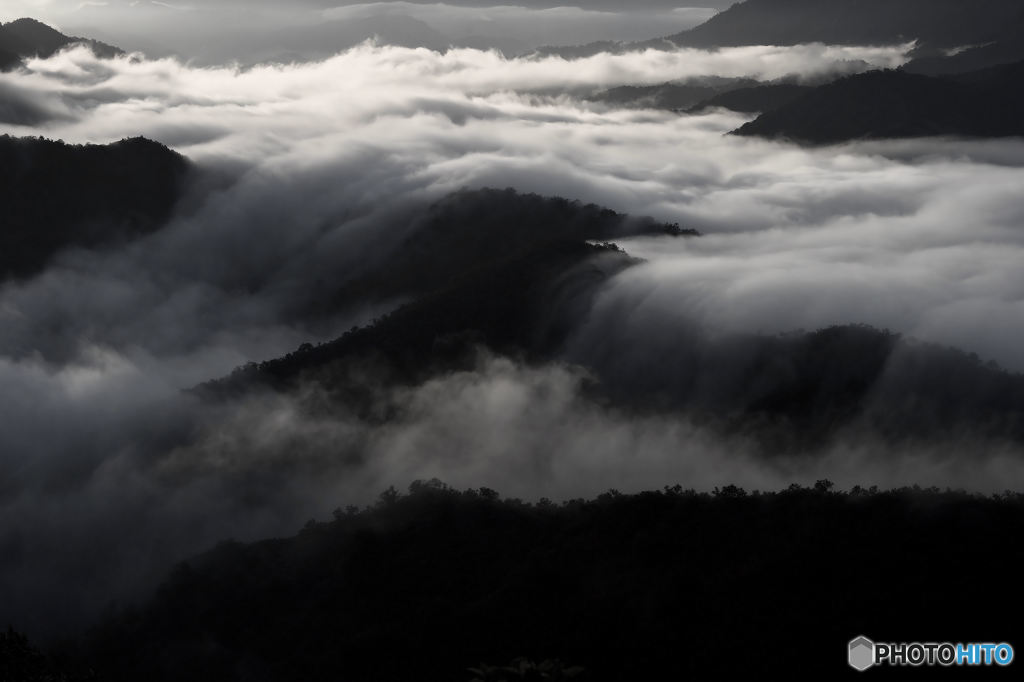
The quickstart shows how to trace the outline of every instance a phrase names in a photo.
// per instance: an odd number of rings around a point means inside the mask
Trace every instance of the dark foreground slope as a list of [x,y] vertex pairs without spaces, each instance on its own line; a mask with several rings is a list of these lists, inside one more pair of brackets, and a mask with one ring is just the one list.
[[834,143],[860,139],[935,136],[999,137],[1024,135],[1024,92],[1020,87],[1024,73],[1024,61],[980,71],[945,77],[931,77],[899,71],[878,71],[847,77],[815,89],[735,130],[740,135],[780,138],[812,143]]
[[862,633],[878,641],[1019,641],[1024,634],[1019,615],[1024,599],[1016,586],[1024,566],[1024,547],[1012,540],[1024,532],[1024,500],[1018,495],[988,498],[920,490],[836,494],[824,480],[814,488],[753,495],[732,487],[703,495],[674,488],[628,496],[613,493],[559,505],[500,501],[492,490],[454,492],[436,483],[414,484],[408,497],[387,492],[374,509],[338,511],[334,523],[309,523],[297,537],[246,544],[229,542],[178,567],[149,605],[115,615],[95,633],[81,655],[107,680],[275,680],[316,681],[471,680],[470,666],[505,664],[516,658],[561,661],[560,670],[580,665],[584,681],[736,679],[738,675],[791,679],[797,670],[823,680],[856,674],[846,664],[846,643]]
[[124,53],[119,48],[91,39],[65,35],[41,22],[27,17],[4,24],[0,24],[0,71],[17,67],[24,58],[39,57],[46,58],[67,47],[78,44],[86,45],[101,57],[113,57]]
[[0,279],[30,275],[42,269],[53,255],[63,249],[74,246],[87,247],[129,239],[154,230],[169,216],[183,189],[191,166],[184,157],[158,143],[142,138],[126,139],[110,145],[72,145],[40,138],[16,138],[0,135],[0,203],[3,207],[3,222],[0,226]]

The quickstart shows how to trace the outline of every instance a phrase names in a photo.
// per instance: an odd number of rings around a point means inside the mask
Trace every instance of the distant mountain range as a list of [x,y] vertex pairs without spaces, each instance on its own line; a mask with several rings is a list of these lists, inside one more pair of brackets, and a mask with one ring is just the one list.
[[675,45],[693,47],[715,47],[757,44],[789,45],[814,42],[856,45],[888,45],[917,41],[908,70],[924,73],[946,73],[966,71],[1024,59],[1024,4],[1015,0],[850,0],[747,0],[732,7],[699,26],[665,39]]
[[[818,85],[780,81],[761,83],[747,79],[701,79],[650,86],[621,86],[596,94],[592,100],[620,106],[671,109],[695,113],[717,107],[761,116],[734,132],[741,135],[786,139],[815,144],[904,137],[955,136],[987,138],[1024,135],[1024,3],[990,0],[970,4],[949,0],[862,0],[750,0],[737,4],[694,29],[651,43],[613,46],[616,50],[673,46],[709,47],[817,42],[844,44],[888,44],[918,41],[913,60],[898,70],[869,72]],[[565,56],[582,56],[590,48],[610,49],[607,44],[565,48]]]
[[876,71],[844,78],[803,93],[735,131],[739,135],[779,138],[811,143],[836,143],[850,140],[951,135],[973,137],[996,137],[1024,135],[1024,61],[958,75],[936,77],[897,71]]
[[789,45],[814,42],[833,44],[870,45],[895,44],[916,40],[931,48],[954,48],[985,43],[1003,38],[1024,25],[1024,5],[1016,0],[843,0],[749,0],[736,4],[693,29],[670,36],[666,39],[678,45],[697,47],[715,47],[760,44]]
[[96,40],[72,36],[67,36],[39,21],[29,18],[23,18],[4,24],[0,24],[0,70],[9,70],[20,65],[23,59],[34,57],[49,57],[60,50],[72,45],[81,44],[88,46],[100,57],[111,57],[123,54],[121,49]]
[[[978,0],[968,3],[958,0],[748,0],[735,4],[695,28],[658,39],[634,43],[600,41],[584,45],[543,47],[529,53],[534,56],[555,55],[570,59],[640,49],[708,48],[749,45],[790,45],[814,42],[853,45],[893,45],[917,41],[907,71],[930,74],[963,72],[1024,59],[1024,5],[1016,0]],[[332,21],[308,30],[284,29],[266,34],[268,58],[292,58],[305,49],[322,56],[351,46],[376,33],[387,44],[422,46],[443,51],[451,44],[469,46],[493,46],[496,39],[506,54],[516,53],[518,43],[510,38],[451,40],[415,18],[394,15],[347,21]],[[17,67],[26,57],[47,57],[69,45],[86,44],[102,57],[124,54],[121,49],[94,39],[68,36],[34,19],[25,18],[0,25],[0,71]],[[691,100],[671,108],[689,108],[699,102]],[[717,93],[705,93],[703,100]]]
[[653,40],[636,43],[597,42],[586,45],[547,47],[534,51],[535,56],[556,55],[569,59],[590,56],[603,52],[621,52],[640,49],[709,48],[751,45],[792,45],[810,43],[850,45],[892,45],[917,42],[909,69],[925,73],[966,71],[1024,59],[1024,5],[1018,0],[977,0],[971,3],[960,0],[747,0],[735,4],[693,29]]
[[800,143],[824,144],[863,139],[940,136],[991,138],[1024,135],[1024,61],[961,73],[930,76],[903,69],[865,72],[816,86],[780,81],[761,83],[748,79],[701,79],[650,86],[621,86],[595,94],[590,100],[623,107],[670,109],[695,114],[717,107],[760,116],[733,132],[740,135],[784,139]]

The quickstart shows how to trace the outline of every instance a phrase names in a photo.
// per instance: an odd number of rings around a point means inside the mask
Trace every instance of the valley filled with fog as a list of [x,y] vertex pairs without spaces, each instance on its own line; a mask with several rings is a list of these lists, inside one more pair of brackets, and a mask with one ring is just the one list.
[[[168,214],[131,239],[66,245],[0,285],[0,595],[11,619],[32,633],[65,633],[88,624],[111,602],[146,595],[174,562],[229,538],[246,541],[287,534],[340,506],[370,504],[384,488],[436,477],[457,489],[485,486],[524,500],[586,498],[612,488],[631,493],[676,483],[702,491],[725,485],[771,490],[828,479],[841,487],[923,485],[997,493],[1024,482],[1024,442],[1016,421],[1024,330],[1024,140],[940,136],[816,145],[730,134],[758,115],[713,107],[688,112],[602,98],[610,88],[678,83],[719,87],[723,78],[811,85],[909,63],[914,46],[798,45],[658,49],[625,47],[576,59],[530,53],[572,23],[578,31],[561,44],[655,38],[667,8],[612,30],[603,10],[506,9],[503,17],[525,49],[422,48],[364,40],[347,49],[272,63],[270,53],[231,60],[229,43],[194,59],[132,51],[106,59],[79,45],[0,74],[0,131],[14,137],[43,137],[75,145],[108,145],[141,135],[181,155],[181,189]],[[302,359],[349,331],[402,315],[425,296],[450,285],[460,306],[475,276],[498,259],[481,240],[534,245],[564,216],[599,215],[590,203],[616,213],[581,242],[617,244],[552,275],[538,319],[556,340],[515,353],[488,337],[456,362],[402,374],[384,362],[345,369],[360,398],[339,400],[339,380]],[[792,380],[818,338],[836,344],[815,371],[842,378],[821,384],[819,399],[844,381],[858,348],[880,348],[851,409],[837,397],[836,414],[783,406],[773,387]],[[298,358],[281,386],[255,385],[209,395],[196,387],[283,355]],[[401,15],[479,35],[468,8],[415,4]],[[662,34],[695,26],[714,12],[695,10]],[[351,23],[364,6],[327,9],[327,19]],[[947,372],[961,383],[921,389],[923,377]],[[526,31],[543,11],[556,18],[549,35]],[[947,401],[925,415],[917,390]],[[522,291],[495,289],[495,310]],[[90,35],[116,42],[118,23]],[[846,330],[838,340],[812,334],[831,328]],[[422,314],[435,324],[439,302]]]

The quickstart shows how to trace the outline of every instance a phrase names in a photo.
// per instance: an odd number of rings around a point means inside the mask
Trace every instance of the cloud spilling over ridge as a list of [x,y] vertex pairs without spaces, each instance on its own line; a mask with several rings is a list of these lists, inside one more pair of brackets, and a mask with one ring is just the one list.
[[572,97],[604,87],[710,74],[771,77],[896,64],[900,51],[814,46],[610,55],[572,62],[557,59],[511,61],[480,51],[435,52],[365,45],[322,62],[302,65],[203,69],[135,57],[101,61],[78,49],[0,77],[0,90],[50,115],[38,125],[7,125],[5,131],[96,143],[142,134],[174,146],[212,173],[228,176],[191,198],[165,229],[116,250],[67,250],[38,278],[0,285],[0,517],[0,596],[39,630],[95,613],[111,595],[149,584],[171,561],[229,535],[245,538],[286,532],[337,504],[366,501],[386,485],[434,475],[460,487],[485,485],[522,497],[587,495],[611,486],[632,489],[676,482],[699,488],[729,483],[769,488],[828,476],[842,484],[952,484],[988,491],[1023,480],[1015,454],[992,447],[967,466],[956,451],[890,451],[856,439],[805,461],[755,461],[741,436],[727,442],[679,418],[622,416],[582,397],[580,370],[564,364],[529,369],[498,359],[387,397],[401,408],[394,422],[372,427],[348,415],[310,416],[293,397],[258,396],[239,406],[199,407],[179,389],[368,321],[393,301],[313,322],[302,315],[303,305],[398,248],[423,206],[460,187],[496,186],[574,198],[703,230],[700,240],[630,240],[627,249],[650,260],[610,281],[574,343],[602,340],[614,351],[673,353],[673,332],[696,325],[710,336],[863,321],[972,350],[1014,369],[1024,368],[1020,339],[1024,210],[1016,196],[1024,176],[1024,143],[941,140],[859,144],[813,150],[725,135],[747,119],[721,110],[687,117],[664,111],[618,110]]
[[[43,133],[75,142],[103,142],[138,133],[172,145],[206,168],[219,168],[240,176],[236,183],[211,193],[167,230],[117,253],[67,253],[60,266],[26,286],[7,286],[0,346],[7,353],[41,352],[45,357],[67,357],[81,341],[171,355],[226,334],[223,346],[237,346],[246,328],[261,328],[260,336],[295,339],[298,334],[276,329],[286,315],[398,243],[417,206],[463,186],[504,186],[586,200],[641,214],[660,209],[658,198],[706,181],[699,172],[666,159],[669,148],[711,144],[744,119],[726,113],[686,119],[665,113],[617,111],[587,106],[563,95],[517,94],[515,88],[594,88],[606,83],[728,70],[738,73],[815,73],[838,65],[829,48],[755,48],[715,53],[642,53],[569,62],[558,59],[508,61],[493,53],[465,50],[445,54],[367,45],[318,64],[259,67],[251,70],[190,68],[172,60],[98,60],[83,49],[31,62],[28,72],[5,75],[1,83],[62,117],[39,127],[14,126],[12,132]],[[898,50],[868,51],[887,60],[898,59]],[[842,57],[868,55],[843,48]]]

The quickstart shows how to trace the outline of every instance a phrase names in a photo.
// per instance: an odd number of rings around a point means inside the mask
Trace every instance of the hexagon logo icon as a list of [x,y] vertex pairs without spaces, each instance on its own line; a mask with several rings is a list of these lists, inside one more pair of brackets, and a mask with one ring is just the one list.
[[866,670],[874,665],[874,643],[862,635],[849,642],[848,649],[848,661],[850,666],[859,671]]

